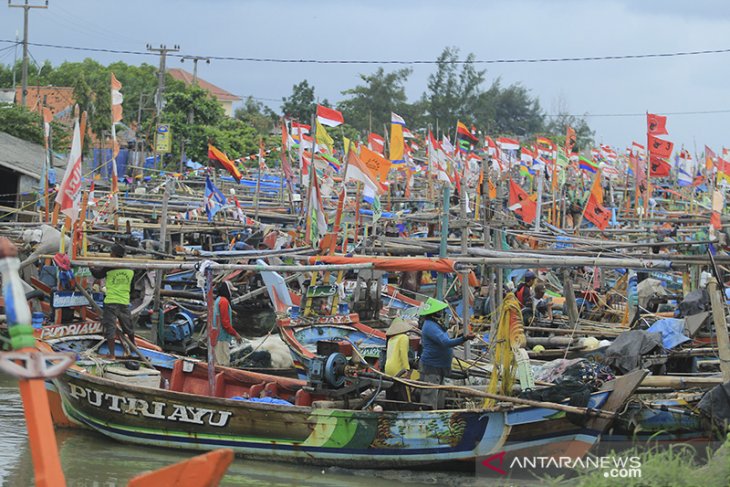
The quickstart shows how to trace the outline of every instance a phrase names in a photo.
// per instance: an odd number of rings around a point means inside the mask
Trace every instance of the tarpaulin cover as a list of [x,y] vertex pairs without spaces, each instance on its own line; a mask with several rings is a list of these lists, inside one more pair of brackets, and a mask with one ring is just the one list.
[[671,349],[691,339],[683,334],[684,326],[684,320],[682,319],[666,318],[655,322],[646,330],[651,333],[661,333],[663,345],[665,349]]
[[[364,257],[326,256],[314,256],[309,258],[309,263],[314,265],[318,263],[333,264],[353,264],[372,263],[376,270],[399,272],[412,271],[433,271],[443,273],[456,273],[454,268],[455,262],[450,259],[441,258],[437,259],[419,258],[397,259],[391,259]],[[475,286],[480,284],[474,273],[470,271],[469,278],[469,286]]]
[[632,330],[620,334],[606,350],[604,363],[623,373],[627,373],[639,368],[641,361],[641,356],[647,354],[656,349],[662,350],[662,335],[659,333],[650,333],[646,331],[638,330]]
[[725,427],[726,422],[730,421],[730,381],[714,388],[704,395],[698,404],[698,409],[711,418],[718,426]]

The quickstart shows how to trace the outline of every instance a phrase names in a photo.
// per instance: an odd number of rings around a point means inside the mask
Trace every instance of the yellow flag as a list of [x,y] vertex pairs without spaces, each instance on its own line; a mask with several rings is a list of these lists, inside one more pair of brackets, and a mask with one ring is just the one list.
[[329,135],[326,131],[323,125],[317,120],[316,123],[317,124],[316,131],[316,143],[323,146],[327,147],[328,151],[331,153],[333,152],[332,148],[334,141]]
[[343,136],[343,141],[345,157],[347,157],[348,154],[350,149],[351,140],[348,138]]

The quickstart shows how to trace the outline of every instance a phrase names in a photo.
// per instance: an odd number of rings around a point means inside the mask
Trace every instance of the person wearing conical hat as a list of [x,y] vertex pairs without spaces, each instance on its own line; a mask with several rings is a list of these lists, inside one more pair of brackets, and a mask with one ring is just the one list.
[[[385,367],[385,373],[391,376],[398,377],[409,377],[411,370],[408,354],[409,350],[409,339],[407,333],[415,329],[406,319],[399,317],[394,318],[386,332],[387,344]],[[398,382],[394,382],[393,386],[386,391],[386,398],[391,400],[408,401],[408,393],[405,387]]]
[[[439,385],[444,384],[444,379],[450,372],[453,355],[452,348],[476,337],[472,332],[455,338],[450,338],[447,331],[449,318],[446,312],[448,305],[441,301],[429,298],[419,311],[422,321],[422,333],[421,340],[422,348],[419,371],[421,381]],[[442,407],[443,401],[438,389],[423,389],[421,393],[420,402],[432,406],[434,410]]]

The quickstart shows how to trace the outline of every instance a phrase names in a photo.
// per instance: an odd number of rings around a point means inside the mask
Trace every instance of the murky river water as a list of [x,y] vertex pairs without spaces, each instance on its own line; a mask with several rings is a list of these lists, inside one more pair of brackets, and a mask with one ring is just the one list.
[[[56,430],[62,466],[69,486],[88,487],[122,487],[138,473],[159,468],[190,457],[192,453],[173,450],[157,449],[118,443],[92,432],[76,430]],[[422,485],[457,486],[479,485],[472,476],[464,473],[440,473],[430,472],[351,470],[339,468],[321,468],[281,463],[276,464],[236,458],[222,484],[226,486],[335,486],[339,487],[376,485],[380,487]],[[22,405],[15,380],[0,373],[0,486],[20,487],[33,485],[33,469],[23,413]]]

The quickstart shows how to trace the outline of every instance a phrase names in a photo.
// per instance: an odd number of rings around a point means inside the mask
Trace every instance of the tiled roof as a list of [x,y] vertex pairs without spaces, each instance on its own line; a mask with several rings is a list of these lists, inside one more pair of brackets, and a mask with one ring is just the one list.
[[[73,106],[75,105],[74,90],[72,87],[38,86],[29,86],[26,98],[26,106],[32,111],[40,111],[43,106],[47,106],[57,119],[67,117],[71,117],[73,113]],[[17,87],[15,96],[16,103],[20,104],[22,97],[21,87]]]
[[[241,97],[233,94],[199,77],[197,79],[198,86],[210,92],[214,97],[220,101],[240,101]],[[181,68],[168,69],[168,73],[175,79],[182,81],[187,85],[191,85],[193,80],[193,75]]]

